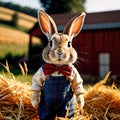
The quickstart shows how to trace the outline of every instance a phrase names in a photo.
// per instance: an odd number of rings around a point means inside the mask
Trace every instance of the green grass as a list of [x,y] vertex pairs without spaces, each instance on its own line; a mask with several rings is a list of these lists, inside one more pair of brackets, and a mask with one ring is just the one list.
[[[4,43],[0,43],[0,63],[2,59],[2,61],[5,61],[7,57],[12,57],[13,60],[15,60],[16,56],[18,57],[23,56],[21,57],[26,56],[27,56],[28,52],[28,45],[26,44],[20,44]],[[32,75],[33,71],[32,73],[30,70],[28,74],[23,76],[21,72],[20,68],[16,69],[14,68],[10,68],[10,70],[13,74],[16,80],[23,82],[27,82],[27,83],[31,84],[31,81],[33,74]],[[11,79],[12,78],[11,74],[6,71],[2,65],[0,65],[0,75],[2,75],[6,77]],[[9,61],[8,62],[9,64]]]
[[25,55],[25,57],[28,53],[28,45],[26,44],[19,44],[5,43],[0,43],[0,59],[3,58],[7,57],[6,56],[6,55],[11,54],[12,57]]
[[[33,75],[31,74],[26,75],[24,76],[20,74],[18,75],[14,75],[13,73],[13,75],[16,81],[17,80],[18,81],[28,83],[26,84],[31,85],[32,81],[32,79]],[[10,73],[2,72],[1,70],[0,75],[1,75],[7,78],[12,79],[13,79],[12,75],[8,74]]]
[[15,28],[16,27],[12,26],[6,24],[0,23],[1,28],[2,27],[9,28],[14,30]]
[[35,71],[30,71],[32,70],[28,71],[29,72],[25,75],[22,75],[22,73],[20,69],[10,69],[11,73],[8,73],[4,67],[1,67],[0,71],[0,75],[4,76],[5,77],[10,79],[14,79],[21,82],[25,82],[29,84],[30,86],[32,82],[33,73],[34,75]]

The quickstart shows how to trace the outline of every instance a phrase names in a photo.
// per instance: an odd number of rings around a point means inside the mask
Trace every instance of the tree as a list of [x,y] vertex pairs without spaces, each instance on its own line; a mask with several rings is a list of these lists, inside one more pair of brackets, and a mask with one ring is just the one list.
[[17,11],[14,15],[13,13],[12,19],[12,23],[15,27],[16,25],[17,27],[18,17]]
[[10,2],[6,2],[0,1],[0,6],[8,8],[16,11],[24,13],[30,15],[34,17],[37,17],[37,9],[28,7],[23,7],[17,4],[16,4]]
[[56,13],[62,13],[66,12],[77,13],[85,11],[85,9],[84,4],[86,0],[39,0],[42,5],[45,9],[47,13],[55,14]]

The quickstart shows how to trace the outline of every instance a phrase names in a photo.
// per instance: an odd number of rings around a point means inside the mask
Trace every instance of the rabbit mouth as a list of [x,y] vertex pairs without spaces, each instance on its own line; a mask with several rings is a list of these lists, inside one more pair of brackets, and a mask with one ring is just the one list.
[[60,56],[58,59],[58,61],[61,61],[62,60]]
[[58,59],[59,63],[61,61],[65,61],[63,59],[59,58]]
[[60,61],[64,59],[64,53],[62,52],[55,51],[55,55],[58,61]]
[[59,56],[58,60],[61,61],[63,56],[63,54],[59,54],[58,58]]
[[58,54],[57,56],[56,54],[56,58],[57,60],[56,61],[60,62],[64,62],[68,61],[69,57],[69,55],[62,54]]
[[64,61],[64,59],[60,56],[58,56],[57,61]]

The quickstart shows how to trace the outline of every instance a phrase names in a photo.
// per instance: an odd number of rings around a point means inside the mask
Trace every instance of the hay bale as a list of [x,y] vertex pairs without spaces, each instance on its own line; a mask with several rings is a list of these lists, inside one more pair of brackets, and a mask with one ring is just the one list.
[[24,83],[18,82],[17,81],[12,79],[8,79],[0,75],[0,120],[38,120],[37,111],[37,109],[33,108],[30,101],[31,97],[31,93],[30,86]]
[[108,78],[110,73],[108,73],[103,81],[102,81],[98,83],[92,87],[87,91],[86,92],[84,96],[85,98],[85,104],[84,108],[85,112],[86,112],[90,115],[93,117],[90,119],[103,120],[109,120],[107,119],[114,120],[120,120],[120,92],[113,84],[110,88],[110,86],[106,86],[104,85],[106,82]]
[[[79,108],[76,103],[75,113],[74,117],[69,120],[108,120],[108,119],[113,120],[120,120],[120,92],[117,88],[116,90],[114,85],[110,87],[111,86],[106,86],[104,85],[106,82],[108,78],[110,73],[108,73],[104,80],[96,84],[85,92],[84,96],[85,100],[85,104],[84,109],[82,112]],[[32,107],[31,102],[31,93],[30,86],[24,83],[18,82],[17,81],[12,79],[8,79],[0,75],[0,120],[39,120],[37,111],[37,107],[36,109]],[[68,120],[67,118],[56,118],[56,120]]]

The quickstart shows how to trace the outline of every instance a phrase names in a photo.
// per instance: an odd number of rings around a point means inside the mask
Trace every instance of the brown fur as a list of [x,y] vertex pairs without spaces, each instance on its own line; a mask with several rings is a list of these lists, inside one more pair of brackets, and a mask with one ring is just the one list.
[[[77,100],[82,109],[83,105],[84,107],[84,100],[82,95],[84,90],[82,86],[82,79],[79,74],[75,67],[72,65],[77,59],[77,53],[74,48],[73,49],[71,42],[72,44],[72,39],[76,36],[77,36],[81,29],[84,21],[85,15],[85,13],[83,13],[80,15],[70,20],[63,31],[63,33],[58,33],[57,28],[57,27],[54,21],[48,14],[41,10],[38,13],[39,17],[39,21],[40,27],[43,33],[45,34],[49,41],[48,45],[44,48],[42,55],[45,62],[48,63],[53,64],[57,66],[69,65],[72,66],[73,71],[74,71],[70,77],[69,75],[70,80],[72,80],[74,81],[73,86],[75,88],[71,88],[73,89],[75,94],[76,94]],[[33,93],[31,101],[32,101],[32,104],[34,107],[38,105],[40,101],[39,102],[37,97],[34,96],[39,96],[37,91],[33,89]],[[37,83],[36,77],[38,77],[37,74],[41,74],[40,68],[37,73],[35,75],[33,80]],[[46,78],[41,78],[44,79]]]
[[[72,39],[76,36],[77,36],[81,29],[84,21],[85,15],[85,13],[82,14],[71,19],[65,27],[65,30],[64,28],[63,33],[58,33],[57,28],[57,27],[54,21],[48,14],[41,10],[38,15],[39,15],[39,21],[40,27],[42,31],[47,37],[49,41],[48,45],[44,49],[42,54],[43,58],[46,63],[54,64],[58,66],[65,65],[70,65],[74,63],[77,59],[77,53],[73,47],[72,46]],[[52,43],[52,47],[51,45]]]
[[[72,46],[72,44],[69,48],[68,45],[69,40],[67,35],[63,34],[54,34],[51,38],[53,44],[52,49],[48,43],[47,47],[44,48],[43,52],[42,56],[43,54],[43,59],[48,63],[54,64],[53,63],[57,65],[72,64],[76,61],[77,57],[77,54],[75,50]],[[60,56],[57,54],[56,53],[56,52],[64,55]]]

